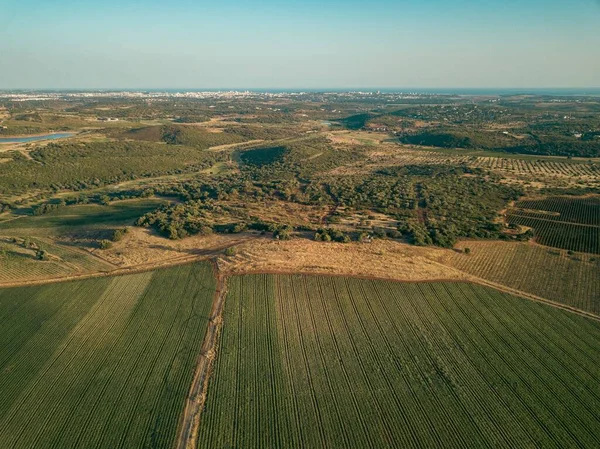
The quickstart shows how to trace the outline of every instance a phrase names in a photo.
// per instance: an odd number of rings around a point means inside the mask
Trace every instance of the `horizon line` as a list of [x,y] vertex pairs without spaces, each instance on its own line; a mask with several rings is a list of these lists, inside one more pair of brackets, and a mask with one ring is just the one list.
[[269,87],[265,86],[253,87],[249,86],[215,87],[170,87],[166,86],[154,87],[136,87],[132,86],[124,87],[5,87],[0,87],[0,91],[23,90],[36,90],[41,91],[46,90],[50,91],[87,90],[121,91],[130,90],[134,91],[151,90],[164,90],[211,91],[218,91],[271,90],[288,90],[292,91],[305,90],[315,91],[316,90],[342,90],[346,91],[351,90],[393,90],[397,89],[402,90],[442,90],[446,89],[451,90],[521,90],[525,89],[530,90],[586,90],[584,89],[596,90],[600,89],[600,86],[545,86],[541,87],[525,86],[510,87],[496,86],[460,86],[456,87],[444,86],[439,87],[417,86],[360,86],[340,87],[330,86],[308,87],[295,86],[279,87]]

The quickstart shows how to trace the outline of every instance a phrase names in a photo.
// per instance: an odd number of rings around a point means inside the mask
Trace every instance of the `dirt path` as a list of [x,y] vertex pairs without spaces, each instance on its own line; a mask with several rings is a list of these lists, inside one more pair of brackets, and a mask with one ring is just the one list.
[[549,306],[568,311],[584,317],[598,321],[600,321],[600,316],[595,314],[578,309],[571,306],[550,300],[528,293],[515,289],[490,281],[470,275],[467,275],[469,281],[507,293],[526,299],[537,302],[543,303]]
[[208,151],[221,151],[229,149],[233,149],[242,148],[246,146],[250,146],[256,144],[264,142],[264,140],[262,139],[256,139],[254,140],[250,140],[248,141],[229,144],[220,145],[209,147]]
[[201,350],[193,380],[186,402],[185,408],[180,422],[178,436],[174,448],[179,449],[196,449],[201,415],[205,403],[208,384],[215,356],[215,349],[222,324],[222,314],[226,291],[226,277],[218,272],[218,268],[214,264],[214,269],[217,280],[217,286],[208,326]]
[[[168,267],[202,261],[211,260],[220,255],[227,248],[247,242],[254,237],[249,238],[243,238],[231,241],[226,244],[217,246],[207,249],[201,254],[187,254],[158,261],[133,265],[128,266],[105,271],[90,272],[65,276],[60,276],[53,278],[47,278],[32,280],[24,280],[9,282],[0,282],[0,288],[40,285],[86,279],[99,277],[114,276],[139,273]],[[101,258],[100,259],[112,265],[115,265]]]

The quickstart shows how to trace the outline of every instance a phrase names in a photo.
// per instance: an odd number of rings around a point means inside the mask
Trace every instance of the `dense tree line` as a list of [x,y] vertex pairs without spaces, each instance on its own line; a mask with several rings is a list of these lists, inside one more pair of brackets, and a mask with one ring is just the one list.
[[[368,176],[334,176],[303,181],[295,180],[262,181],[224,179],[216,183],[186,183],[171,192],[187,199],[184,204],[165,206],[141,218],[137,224],[143,226],[152,226],[170,238],[181,238],[192,234],[215,232],[240,232],[246,228],[263,230],[257,220],[238,208],[229,208],[226,201],[233,199],[239,202],[262,200],[279,200],[300,202],[311,205],[330,204],[337,207],[342,206],[349,211],[370,210],[384,214],[397,220],[400,224],[395,232],[371,230],[374,237],[402,237],[418,245],[433,244],[448,247],[453,246],[457,238],[498,238],[502,232],[502,226],[497,219],[497,214],[509,201],[517,199],[522,193],[519,189],[499,184],[498,180],[483,172],[465,167],[431,166],[406,166],[386,169]],[[361,239],[359,229],[349,235],[332,227],[314,229],[316,239],[323,240],[344,241]],[[338,221],[331,217],[330,222]]]

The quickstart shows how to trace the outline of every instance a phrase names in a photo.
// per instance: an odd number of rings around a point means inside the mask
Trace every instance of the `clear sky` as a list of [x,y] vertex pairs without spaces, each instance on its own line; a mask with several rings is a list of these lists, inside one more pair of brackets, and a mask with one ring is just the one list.
[[600,87],[600,0],[261,0],[117,0],[0,0],[0,88],[243,88],[476,87]]

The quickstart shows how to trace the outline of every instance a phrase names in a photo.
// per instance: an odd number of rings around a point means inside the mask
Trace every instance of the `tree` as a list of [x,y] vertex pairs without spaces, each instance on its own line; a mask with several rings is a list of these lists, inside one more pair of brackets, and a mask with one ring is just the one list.
[[128,232],[128,228],[121,228],[123,229],[118,229],[114,231],[112,236],[111,239],[113,242],[117,242],[123,239],[123,238]]
[[49,254],[46,250],[40,249],[36,252],[36,257],[38,260],[45,261],[49,260]]
[[99,244],[100,249],[104,249],[102,250],[108,249],[112,247],[112,243],[110,240],[104,239],[100,241]]

